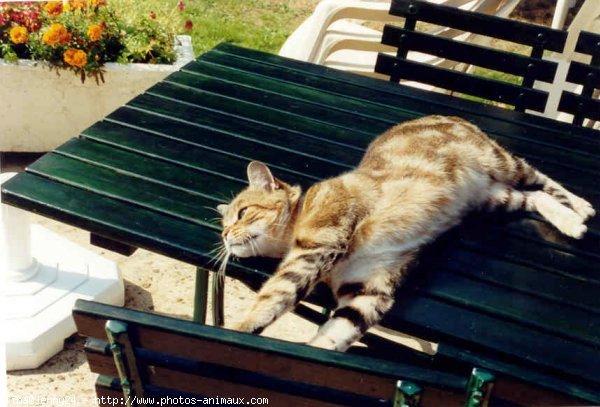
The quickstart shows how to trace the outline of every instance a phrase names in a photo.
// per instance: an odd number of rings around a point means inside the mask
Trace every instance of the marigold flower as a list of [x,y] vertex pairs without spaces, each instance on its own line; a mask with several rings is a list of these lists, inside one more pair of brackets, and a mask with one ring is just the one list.
[[106,5],[106,0],[90,0],[90,5],[94,8],[95,8]]
[[93,24],[89,26],[87,31],[87,35],[91,41],[97,41],[101,39],[102,35],[102,28],[98,25]]
[[70,0],[70,8],[74,10],[85,9],[86,7],[86,1],[84,0]]
[[63,11],[63,6],[62,2],[54,1],[47,3],[44,8],[48,14],[52,17],[56,17],[62,13]]
[[193,24],[191,20],[187,20],[185,23],[185,29],[188,30],[188,31],[193,29]]
[[156,13],[153,11],[152,10],[149,14],[149,17],[152,19],[156,19],[157,17]]
[[68,43],[71,39],[71,37],[66,28],[62,24],[56,23],[51,25],[51,27],[44,33],[42,37],[42,41],[46,44],[52,46],[59,44],[64,44]]
[[27,42],[28,38],[28,32],[26,28],[22,26],[16,26],[12,28],[11,29],[9,33],[12,42],[16,44],[22,44]]
[[66,50],[63,56],[64,61],[69,65],[74,66],[79,68],[83,68],[87,63],[87,54],[83,51],[78,49],[70,48]]

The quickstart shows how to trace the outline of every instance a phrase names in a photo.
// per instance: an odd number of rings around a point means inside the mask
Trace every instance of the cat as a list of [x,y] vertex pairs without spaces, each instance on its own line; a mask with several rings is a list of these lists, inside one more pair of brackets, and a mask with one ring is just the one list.
[[257,334],[308,295],[319,281],[328,284],[338,301],[337,309],[308,344],[321,348],[344,351],[357,340],[393,306],[395,290],[405,278],[407,266],[415,257],[421,247],[460,222],[464,215],[472,209],[495,209],[536,211],[567,236],[580,239],[586,231],[585,220],[596,214],[592,206],[531,166],[521,158],[513,156],[470,122],[457,117],[428,116],[397,125],[373,140],[356,169],[313,185],[303,197],[301,187],[290,185],[274,177],[267,166],[257,161],[250,162],[247,169],[249,185],[228,204],[220,204],[217,209],[222,215],[222,239],[227,253],[238,257],[261,256],[283,258],[274,275],[263,285],[247,315],[235,329]]

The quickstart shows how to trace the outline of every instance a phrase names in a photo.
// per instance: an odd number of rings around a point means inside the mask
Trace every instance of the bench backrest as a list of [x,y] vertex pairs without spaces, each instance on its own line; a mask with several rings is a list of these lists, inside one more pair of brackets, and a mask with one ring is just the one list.
[[453,405],[461,405],[464,398],[462,391],[466,387],[467,379],[437,371],[427,370],[417,366],[399,364],[371,358],[328,351],[171,318],[80,300],[76,303],[73,313],[79,334],[88,337],[85,348],[91,371],[101,375],[96,386],[98,397],[124,398],[135,397],[138,405],[145,405],[138,400],[150,398],[164,400],[180,397],[196,398],[211,397],[268,399],[268,405],[321,406],[344,405],[376,406],[408,405],[419,400],[421,387],[413,382],[399,379],[411,378],[428,387],[433,385],[453,389],[456,393],[432,389],[422,393],[427,405],[436,405],[441,400],[458,401]]
[[[403,28],[389,25],[385,27],[382,40],[383,44],[398,47],[396,58],[380,53],[375,68],[376,72],[390,76],[391,81],[398,82],[402,79],[424,83],[448,90],[514,106],[516,110],[523,111],[527,109],[544,112],[549,93],[533,88],[534,81],[552,82],[556,73],[557,63],[542,60],[544,51],[562,52],[566,39],[566,32],[554,30],[544,27],[478,13],[473,13],[450,7],[446,7],[415,0],[393,0],[389,14],[406,18]],[[509,51],[503,51],[469,43],[452,40],[416,31],[417,21],[460,30],[487,37],[494,38],[526,46],[532,48],[528,56]],[[408,51],[415,51],[519,77],[519,83],[510,83],[506,81],[479,77],[471,74],[429,65],[407,59]]]
[[584,31],[582,31],[577,41],[575,52],[587,55],[591,60],[589,64],[576,61],[572,61],[568,71],[566,81],[574,84],[583,85],[579,94],[568,91],[563,92],[559,103],[558,110],[573,115],[573,124],[582,125],[585,119],[590,119],[595,121],[600,120],[600,102],[597,93],[600,88],[600,35]]

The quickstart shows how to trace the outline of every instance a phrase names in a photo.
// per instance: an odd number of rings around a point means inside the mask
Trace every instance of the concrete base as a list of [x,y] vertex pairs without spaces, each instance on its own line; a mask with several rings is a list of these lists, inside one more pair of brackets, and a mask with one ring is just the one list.
[[5,287],[5,303],[7,307],[4,325],[2,330],[6,344],[7,370],[30,369],[36,368],[62,349],[64,340],[76,331],[71,312],[76,299],[81,298],[117,305],[124,305],[124,287],[120,271],[115,263],[77,245],[38,225],[31,225],[31,250],[37,264],[37,272],[27,280],[15,282],[8,281]]

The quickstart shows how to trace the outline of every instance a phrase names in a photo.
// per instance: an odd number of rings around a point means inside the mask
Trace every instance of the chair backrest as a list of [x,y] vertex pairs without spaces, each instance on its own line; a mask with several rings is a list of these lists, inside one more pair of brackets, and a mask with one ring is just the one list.
[[[393,0],[390,14],[405,17],[404,28],[389,26],[385,26],[382,43],[397,47],[396,57],[384,54],[378,56],[375,71],[389,76],[391,81],[398,82],[402,79],[424,83],[440,88],[514,106],[515,110],[522,111],[528,109],[543,112],[549,93],[532,88],[535,81],[552,82],[556,73],[557,63],[541,59],[545,51],[561,52],[565,44],[567,32],[479,13],[467,12],[459,9],[431,4],[423,1],[413,0]],[[439,37],[415,30],[417,22],[423,22],[439,26],[451,28],[526,46],[531,48],[529,56],[509,51],[504,51]],[[519,83],[511,83],[504,81],[479,77],[468,73],[453,71],[443,68],[408,60],[407,55],[410,50],[439,57],[520,77]]]
[[[364,26],[363,23],[401,23],[403,19],[389,14],[390,0],[321,0],[313,14],[293,33],[280,50],[280,55],[376,77],[373,71],[375,56],[371,57],[370,53],[393,51],[393,48],[381,44],[381,31]],[[488,14],[507,16],[520,0],[427,0],[432,3],[445,5]],[[466,34],[460,30],[444,29],[433,29],[432,34],[450,37],[460,36]],[[348,57],[337,55],[338,51],[351,52]],[[465,36],[465,40],[469,40],[471,36]],[[332,61],[327,60],[332,55]]]
[[73,313],[79,334],[88,337],[85,348],[91,371],[101,375],[96,384],[97,396],[120,400],[137,398],[133,405],[157,404],[168,405],[168,398],[245,398],[244,404],[254,398],[259,404],[302,406],[358,405],[362,406],[411,405],[421,397],[421,386],[399,378],[413,378],[425,386],[438,386],[459,391],[454,396],[447,391],[428,389],[422,393],[435,406],[441,400],[464,399],[462,392],[466,387],[467,379],[437,371],[356,355],[344,354],[203,325],[185,321],[82,300],[77,300]]
[[572,60],[569,67],[566,78],[567,82],[581,86],[581,90],[579,94],[571,91],[562,91],[561,98],[557,110],[573,115],[572,123],[576,125],[583,125],[585,119],[596,121],[600,120],[600,101],[598,98],[598,89],[600,89],[600,35],[584,31],[579,35],[574,52],[587,55],[591,60],[589,64]]

